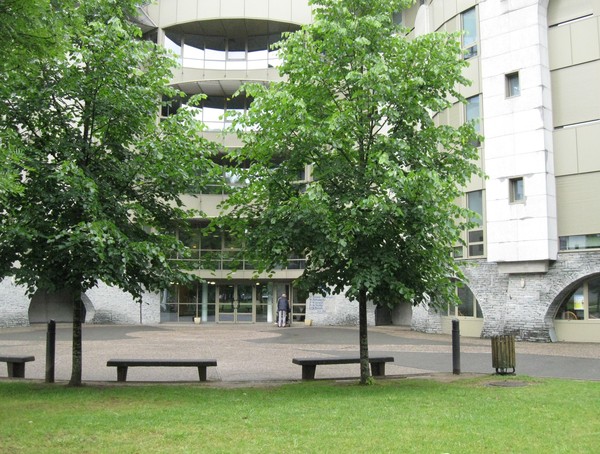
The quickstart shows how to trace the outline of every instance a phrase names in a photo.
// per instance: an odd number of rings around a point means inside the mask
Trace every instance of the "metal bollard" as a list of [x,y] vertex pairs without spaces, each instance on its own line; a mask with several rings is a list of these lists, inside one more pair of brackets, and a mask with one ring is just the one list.
[[452,322],[452,347],[453,369],[453,374],[460,375],[461,370],[460,363],[460,337],[459,320],[455,319]]
[[56,335],[56,323],[53,319],[48,322],[47,336],[46,355],[46,366],[45,383],[54,383],[55,379],[55,369]]

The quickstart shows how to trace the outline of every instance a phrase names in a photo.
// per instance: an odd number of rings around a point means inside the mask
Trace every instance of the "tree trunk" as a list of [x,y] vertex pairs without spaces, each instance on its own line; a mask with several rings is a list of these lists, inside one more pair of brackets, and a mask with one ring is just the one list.
[[72,373],[69,385],[74,386],[81,386],[82,382],[82,309],[83,303],[80,291],[73,291],[73,325],[72,348]]
[[359,337],[360,359],[360,384],[368,384],[370,375],[369,364],[368,342],[367,325],[367,293],[365,289],[359,290]]

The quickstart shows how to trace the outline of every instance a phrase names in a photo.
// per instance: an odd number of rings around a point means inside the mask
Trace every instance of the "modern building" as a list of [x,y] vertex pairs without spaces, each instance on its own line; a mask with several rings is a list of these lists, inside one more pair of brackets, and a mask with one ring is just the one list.
[[[224,157],[229,149],[242,146],[235,135],[222,133],[231,121],[230,112],[244,112],[252,100],[233,96],[244,82],[267,83],[278,79],[278,51],[271,48],[272,44],[282,39],[282,33],[297,30],[311,19],[311,10],[306,0],[244,0],[198,1],[172,0],[157,2],[144,8],[148,26],[148,33],[160,44],[173,51],[180,63],[180,68],[173,76],[172,84],[186,94],[177,107],[193,109],[207,127],[206,136],[222,144]],[[256,280],[253,264],[245,260],[241,248],[224,232],[216,232],[210,237],[200,236],[200,230],[207,225],[208,218],[219,214],[218,205],[224,200],[226,188],[216,185],[193,197],[185,197],[186,205],[204,213],[206,218],[192,220],[197,234],[182,239],[193,251],[192,260],[198,264],[196,274],[203,278],[204,283],[190,287],[174,287],[166,292],[160,308],[160,322],[190,322],[195,318],[201,322],[234,323],[270,323],[275,321],[276,312],[274,305],[279,295],[287,294],[292,302],[292,315],[297,321],[304,320],[306,295],[299,295],[291,282],[301,274],[304,263],[302,258],[291,258],[286,268],[277,270],[271,275]],[[200,107],[186,107],[187,97],[201,93],[207,96]],[[224,176],[229,185],[239,184],[227,171]]]
[[[464,74],[474,83],[462,89],[468,105],[459,104],[435,117],[439,124],[457,125],[475,118],[485,139],[480,146],[480,164],[488,178],[473,178],[460,202],[481,215],[478,227],[464,233],[464,244],[456,247],[454,256],[462,263],[469,282],[457,290],[463,304],[442,314],[425,307],[399,306],[390,313],[371,307],[368,322],[402,324],[427,332],[450,333],[452,319],[460,319],[462,335],[484,337],[500,334],[515,334],[519,339],[541,341],[600,341],[600,166],[600,0],[417,0],[414,6],[395,16],[416,36],[434,31],[463,32],[463,45],[469,65]],[[293,31],[311,21],[311,7],[306,0],[160,0],[142,7],[140,19],[147,37],[172,50],[181,63],[171,82],[189,96],[202,92],[207,96],[201,107],[193,107],[209,128],[204,134],[223,145],[223,152],[241,145],[236,137],[222,132],[229,121],[227,111],[245,111],[252,100],[231,97],[244,82],[268,83],[277,79],[278,54],[269,47],[287,31]],[[86,322],[128,322],[274,323],[276,296],[287,292],[293,303],[293,319],[299,323],[309,318],[315,324],[349,324],[357,321],[357,306],[338,296],[325,297],[299,294],[292,281],[302,273],[303,258],[291,258],[287,267],[256,280],[252,264],[244,261],[242,250],[223,231],[204,238],[199,232],[225,196],[224,188],[217,185],[196,197],[185,197],[187,205],[205,213],[207,218],[191,220],[199,233],[182,239],[192,248],[204,284],[187,288],[173,288],[161,295],[148,295],[147,305],[123,304],[126,295],[107,286],[86,294]],[[0,325],[23,324],[43,320],[54,298],[38,295],[32,303],[6,280],[0,286]],[[184,97],[176,108],[189,108]],[[301,177],[310,178],[310,168]]]
[[488,178],[472,180],[462,202],[483,216],[478,228],[464,233],[465,246],[457,248],[455,257],[463,262],[468,282],[461,292],[462,305],[446,314],[436,314],[422,307],[413,310],[411,323],[415,329],[448,333],[452,317],[461,319],[461,332],[476,336],[510,333],[524,340],[600,341],[600,198],[597,191],[600,177],[600,0],[434,0],[420,2],[404,15],[405,24],[413,29],[416,35],[436,30],[463,31],[464,56],[471,62],[466,74],[474,83],[462,91],[469,104],[453,108],[439,117],[441,123],[457,124],[477,117],[485,140],[481,147],[480,162]]

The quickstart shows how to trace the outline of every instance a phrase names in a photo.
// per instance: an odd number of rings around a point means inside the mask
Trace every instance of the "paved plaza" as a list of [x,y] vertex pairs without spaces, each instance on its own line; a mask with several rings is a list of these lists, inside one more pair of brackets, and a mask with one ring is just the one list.
[[[358,327],[321,327],[299,324],[286,328],[263,324],[241,325],[207,324],[161,324],[157,325],[83,325],[83,382],[116,382],[116,368],[106,366],[108,359],[217,359],[218,367],[208,367],[208,384],[220,384],[282,382],[300,381],[302,368],[292,363],[292,358],[321,356],[358,354]],[[417,333],[405,327],[389,326],[369,327],[370,355],[394,356],[395,361],[386,365],[386,376],[424,376],[452,374],[452,336]],[[600,344],[566,343],[538,343],[516,342],[516,374],[539,377],[600,380]],[[34,355],[37,360],[26,364],[26,379],[45,379],[46,325],[35,325],[30,327],[0,328],[0,355]],[[490,339],[460,338],[460,364],[462,374],[493,374]],[[127,382],[198,382],[198,373],[195,368],[153,368],[138,367],[129,369]],[[57,330],[55,381],[68,381],[71,371],[71,325],[59,324]],[[316,379],[359,377],[359,364],[330,366],[317,366]],[[0,378],[7,377],[7,364],[0,364]]]

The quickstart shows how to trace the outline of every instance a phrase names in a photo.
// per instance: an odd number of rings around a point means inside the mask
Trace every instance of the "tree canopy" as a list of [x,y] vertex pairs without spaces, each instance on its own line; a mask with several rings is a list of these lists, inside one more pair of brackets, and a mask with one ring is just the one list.
[[400,303],[443,305],[456,300],[454,280],[463,276],[452,256],[453,247],[460,242],[460,233],[468,224],[469,215],[455,203],[462,189],[477,170],[476,132],[472,123],[454,127],[442,124],[436,116],[457,102],[465,102],[458,88],[469,83],[461,74],[465,64],[457,34],[435,33],[414,37],[393,21],[393,15],[413,2],[396,0],[314,0],[314,22],[289,35],[279,44],[283,81],[264,86],[248,85],[245,90],[254,100],[247,115],[237,120],[245,146],[232,154],[233,160],[252,163],[242,174],[248,185],[231,195],[227,207],[231,211],[222,221],[244,238],[248,253],[267,270],[286,262],[290,255],[306,256],[306,267],[298,284],[315,293],[342,293],[360,303],[361,382],[365,382],[368,374],[366,324],[366,301],[391,306]]
[[[0,143],[5,171],[0,190],[0,272],[2,276],[11,275],[30,292],[67,290],[73,295],[76,321],[81,304],[81,294],[101,282],[118,287],[140,300],[144,292],[163,289],[175,282],[188,282],[192,279],[179,262],[168,259],[185,256],[186,248],[173,236],[176,229],[185,228],[190,214],[183,208],[179,196],[201,185],[199,179],[210,174],[215,146],[201,138],[202,125],[184,108],[175,115],[158,121],[161,105],[178,94],[169,84],[175,61],[164,49],[142,38],[141,31],[131,20],[136,14],[136,0],[89,0],[84,2],[39,2],[45,6],[33,20],[52,19],[47,22],[59,51],[39,52],[25,65],[4,65],[0,90]],[[72,383],[77,384],[82,378],[75,359]],[[22,47],[30,41],[22,35]]]

